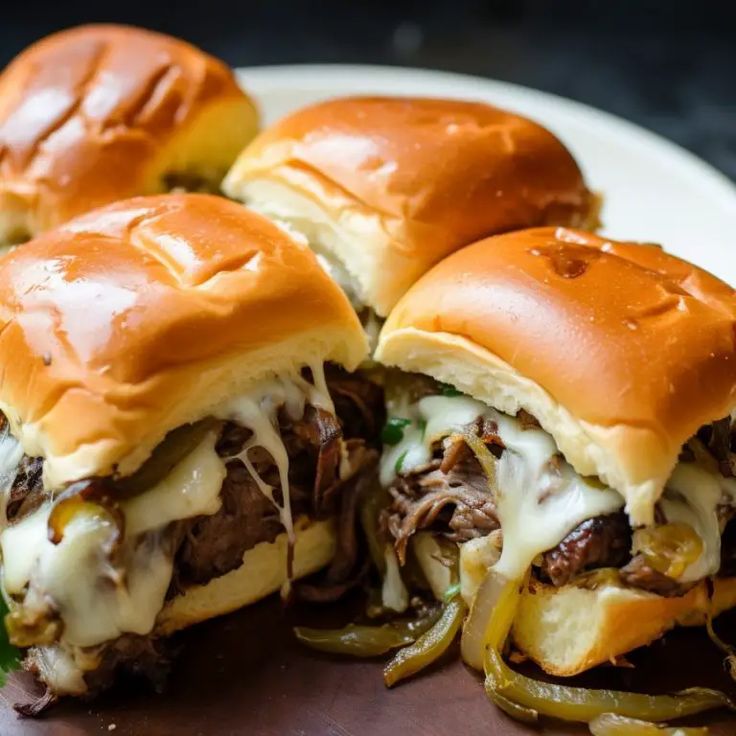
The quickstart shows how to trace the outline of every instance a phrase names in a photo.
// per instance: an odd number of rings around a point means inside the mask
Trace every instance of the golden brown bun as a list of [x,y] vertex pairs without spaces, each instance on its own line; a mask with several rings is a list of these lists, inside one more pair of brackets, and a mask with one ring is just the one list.
[[297,111],[263,132],[241,155],[222,184],[226,193],[273,217],[285,220],[307,235],[313,246],[337,260],[352,278],[361,301],[384,317],[403,293],[426,270],[450,252],[483,236],[544,223],[596,227],[597,203],[586,188],[579,167],[565,147],[547,130],[524,118],[479,102],[412,98],[343,98],[320,103]]
[[606,662],[612,662],[634,649],[651,643],[676,625],[702,625],[709,609],[713,616],[736,605],[736,578],[716,579],[714,598],[711,604],[704,581],[681,597],[666,598],[634,589],[609,585],[593,590],[568,585],[558,589],[533,580],[523,594],[513,629],[514,644],[548,673],[560,676],[571,676]]
[[169,430],[209,415],[222,402],[245,391],[262,377],[329,360],[354,368],[367,354],[366,338],[346,297],[325,273],[310,250],[267,219],[221,197],[191,194],[134,198],[87,214],[19,248],[0,260],[0,406],[28,455],[45,457],[46,479],[54,486],[82,477],[133,472]]
[[375,358],[384,364],[430,375],[512,415],[522,407],[536,416],[578,473],[599,476],[624,495],[634,524],[652,522],[653,505],[677,461],[681,446],[700,426],[726,416],[736,405],[736,292],[715,277],[651,245],[612,242],[584,232],[541,227],[484,240],[451,255],[422,278],[395,307],[382,332]]
[[201,177],[207,185],[215,188],[241,149],[257,133],[258,117],[252,102],[239,88],[232,72],[225,64],[178,39],[141,29],[110,25],[87,25],[58,33],[39,41],[16,58],[0,76],[0,246],[27,239],[84,211],[126,197],[167,191],[167,175],[189,174]]

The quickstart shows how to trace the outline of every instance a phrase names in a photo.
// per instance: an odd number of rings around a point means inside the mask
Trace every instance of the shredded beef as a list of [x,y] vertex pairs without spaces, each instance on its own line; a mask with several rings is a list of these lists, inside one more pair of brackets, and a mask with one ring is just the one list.
[[49,688],[46,689],[42,695],[29,702],[21,703],[16,703],[12,706],[20,718],[41,718],[58,700],[58,696]]
[[[279,430],[289,457],[289,483],[292,515],[295,519],[304,512],[321,519],[338,515],[338,550],[329,584],[343,583],[352,572],[356,561],[355,523],[357,496],[354,487],[359,476],[377,463],[377,451],[366,448],[364,440],[354,438],[345,442],[348,477],[340,478],[342,426],[337,417],[322,409],[308,405],[302,417],[293,421],[284,410],[279,415]],[[272,542],[284,529],[277,509],[264,495],[241,462],[234,460],[227,464],[227,475],[221,492],[222,506],[217,513],[181,523],[182,540],[177,554],[175,579],[169,594],[174,594],[192,583],[202,583],[238,568],[247,550],[262,542]],[[229,422],[224,428],[217,445],[218,453],[225,458],[237,456],[251,435],[250,431]],[[248,455],[260,477],[275,489],[275,497],[280,503],[278,470],[269,455],[254,448]],[[356,392],[361,380],[349,377]],[[364,388],[361,393],[367,396],[372,390]]]
[[[293,420],[284,409],[278,414],[279,428],[289,459],[290,502],[294,519],[307,512],[312,518],[336,518],[338,534],[336,557],[320,578],[312,581],[297,595],[312,600],[333,600],[361,580],[368,568],[359,564],[361,542],[357,533],[357,518],[360,499],[372,488],[378,459],[377,436],[384,419],[382,389],[363,378],[328,366],[328,385],[338,416],[308,404],[301,419]],[[284,530],[279,514],[240,461],[235,458],[252,435],[250,430],[225,422],[215,449],[222,458],[229,459],[221,493],[222,506],[216,514],[176,522],[166,529],[164,541],[175,556],[174,577],[168,594],[169,598],[194,584],[203,584],[240,566],[244,552],[260,543],[273,541]],[[106,688],[120,670],[143,675],[155,685],[162,683],[170,665],[164,642],[151,636],[124,635],[100,648],[101,666],[85,677],[91,693]],[[7,511],[11,521],[31,512],[43,501],[42,460],[24,457],[11,490]],[[274,489],[275,502],[282,503],[278,470],[269,454],[256,446],[247,455],[261,478]],[[54,698],[50,695],[18,709],[27,715],[38,715]],[[32,654],[26,661],[33,668]]]
[[45,497],[42,478],[43,466],[43,458],[32,458],[28,456],[23,456],[10,492],[6,510],[7,518],[9,522],[21,519],[34,511],[42,504]]
[[328,387],[335,406],[336,413],[340,420],[344,437],[348,439],[359,438],[374,446],[377,446],[381,428],[385,421],[385,405],[383,391],[379,385],[363,376],[360,371],[351,374],[335,364],[328,364],[325,368]]
[[[404,476],[400,476],[389,490],[393,501],[384,522],[394,539],[399,560],[404,563],[409,538],[419,529],[433,529],[452,541],[461,542],[484,536],[499,528],[493,497],[489,490],[487,480],[476,458],[460,436],[444,440],[440,457]],[[559,545],[544,555],[540,575],[557,586],[565,584],[581,572],[601,567],[619,567],[630,558],[631,532],[626,515],[618,513],[587,520],[570,533]],[[463,430],[475,432],[498,456],[504,449],[493,422],[476,421]],[[539,427],[527,416],[524,421],[528,428]]]
[[485,476],[475,457],[469,457],[457,463],[447,472],[442,472],[439,459],[416,472],[400,478],[389,490],[393,500],[386,522],[389,530],[396,542],[396,551],[402,564],[406,558],[406,548],[412,535],[421,529],[435,529],[451,540],[461,542],[488,534],[499,527],[495,505]]
[[176,560],[176,590],[180,590],[189,584],[204,583],[215,577],[226,574],[240,565],[245,551],[261,542],[272,542],[283,529],[276,509],[260,490],[242,463],[235,461],[227,464],[227,474],[221,490],[222,506],[214,515],[200,517],[192,522],[184,522],[185,529]]
[[627,517],[622,511],[585,520],[564,538],[557,547],[545,553],[538,573],[543,580],[549,581],[556,586],[565,585],[580,573],[593,569],[604,567],[620,567],[630,559],[631,531]]

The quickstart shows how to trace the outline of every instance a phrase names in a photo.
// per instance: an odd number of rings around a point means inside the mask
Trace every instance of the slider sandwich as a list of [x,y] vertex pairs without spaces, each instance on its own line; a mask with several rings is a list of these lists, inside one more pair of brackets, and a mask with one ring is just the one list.
[[516,717],[532,719],[541,714],[585,722],[606,710],[661,720],[728,703],[722,694],[698,689],[654,699],[546,685],[515,674],[501,658],[508,643],[551,675],[570,676],[611,661],[656,639],[677,624],[700,624],[736,604],[736,292],[718,279],[652,245],[609,241],[579,230],[538,228],[483,240],[449,256],[415,284],[393,310],[380,335],[375,360],[399,370],[385,382],[389,414],[380,473],[389,497],[382,519],[400,562],[418,561],[436,597],[456,602],[456,623],[471,609],[463,627],[462,655],[471,666],[486,670],[486,688],[495,703]]
[[258,115],[253,103],[238,85],[232,71],[223,63],[179,39],[137,28],[111,25],[88,25],[56,33],[27,48],[0,75],[0,248],[20,243],[85,211],[126,197],[180,190],[216,192],[224,175],[241,149],[257,133]]
[[243,151],[223,182],[224,193],[304,234],[332,276],[345,290],[369,331],[373,333],[408,287],[433,265],[453,251],[482,237],[520,228],[549,224],[596,228],[599,199],[588,190],[573,156],[553,134],[532,121],[482,103],[441,99],[357,97],[331,100],[298,110],[264,131]]
[[37,238],[0,260],[0,456],[2,592],[10,611],[5,620],[12,643],[26,649],[25,664],[47,687],[49,696],[93,694],[110,683],[119,669],[143,673],[157,680],[167,665],[165,636],[172,632],[249,604],[329,564],[321,583],[340,587],[352,572],[356,545],[352,521],[359,495],[373,476],[378,454],[367,442],[382,410],[380,392],[346,373],[366,358],[365,334],[345,295],[323,271],[312,252],[264,217],[226,200],[201,193],[136,198],[93,211]]

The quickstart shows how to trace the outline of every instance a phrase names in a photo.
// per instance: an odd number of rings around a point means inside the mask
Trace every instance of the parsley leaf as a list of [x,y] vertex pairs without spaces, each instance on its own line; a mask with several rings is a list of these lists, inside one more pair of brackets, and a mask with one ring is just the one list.
[[399,443],[403,438],[404,434],[403,429],[407,426],[411,424],[411,420],[407,418],[397,417],[390,417],[384,426],[381,433],[381,439],[384,444],[393,446]]

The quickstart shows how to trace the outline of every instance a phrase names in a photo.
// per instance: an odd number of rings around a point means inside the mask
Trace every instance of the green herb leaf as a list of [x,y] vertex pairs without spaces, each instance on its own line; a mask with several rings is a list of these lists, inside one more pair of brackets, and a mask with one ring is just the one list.
[[451,385],[446,383],[440,383],[439,386],[441,395],[448,397],[452,397],[461,396],[463,392],[461,392]]
[[0,595],[0,688],[4,685],[8,674],[20,668],[21,654],[20,650],[15,647],[10,643],[7,631],[3,622],[8,612],[5,602]]
[[406,456],[409,450],[405,450],[397,459],[394,467],[397,474],[401,472],[402,466]]
[[382,430],[381,435],[382,442],[387,445],[393,446],[399,443],[403,438],[404,434],[403,429],[412,423],[410,419],[399,417],[390,417],[387,421]]

